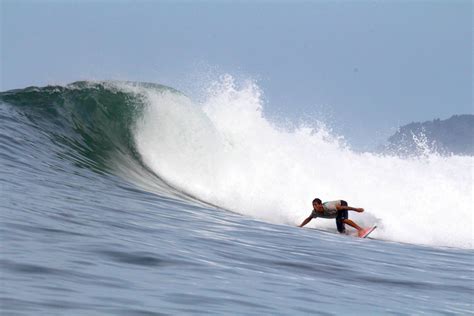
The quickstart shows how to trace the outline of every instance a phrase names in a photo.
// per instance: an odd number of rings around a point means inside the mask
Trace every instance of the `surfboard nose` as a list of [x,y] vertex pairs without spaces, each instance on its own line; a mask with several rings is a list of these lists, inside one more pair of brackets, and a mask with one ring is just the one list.
[[358,232],[358,236],[361,238],[366,238],[377,226],[375,225],[369,228],[363,229],[362,230]]

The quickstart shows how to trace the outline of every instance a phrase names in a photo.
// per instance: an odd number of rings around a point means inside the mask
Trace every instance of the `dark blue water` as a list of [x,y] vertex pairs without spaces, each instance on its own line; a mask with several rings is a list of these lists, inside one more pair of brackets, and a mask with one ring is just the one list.
[[[472,249],[428,247],[369,239],[360,239],[321,231],[267,223],[208,205],[169,186],[141,162],[130,141],[127,128],[134,111],[140,111],[137,101],[99,86],[91,90],[79,86],[66,92],[60,89],[7,92],[1,93],[0,118],[0,164],[1,268],[0,309],[2,315],[78,315],[259,314],[392,314],[396,315],[431,314],[450,315],[473,314],[474,273]],[[133,111],[126,107],[135,101]]]

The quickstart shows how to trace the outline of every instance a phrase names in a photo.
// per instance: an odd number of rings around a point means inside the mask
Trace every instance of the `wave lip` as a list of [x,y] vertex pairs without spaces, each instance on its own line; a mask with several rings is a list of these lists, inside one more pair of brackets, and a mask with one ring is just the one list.
[[173,89],[157,84],[108,81],[95,82],[89,81],[81,81],[62,86],[32,87],[7,91],[0,93],[0,102],[13,106],[22,113],[41,131],[48,134],[54,142],[71,150],[70,153],[79,159],[77,163],[84,162],[83,167],[88,167],[100,171],[110,170],[110,160],[118,153],[137,158],[132,135],[133,125],[143,109],[143,101],[138,89],[143,89],[161,91]]

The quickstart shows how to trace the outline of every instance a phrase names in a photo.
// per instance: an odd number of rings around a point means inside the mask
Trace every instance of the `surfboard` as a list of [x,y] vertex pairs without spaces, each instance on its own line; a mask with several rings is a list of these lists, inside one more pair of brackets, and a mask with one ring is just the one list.
[[373,225],[373,226],[365,231],[363,235],[359,236],[361,238],[365,238],[369,236],[369,234],[371,234],[377,227],[377,225]]

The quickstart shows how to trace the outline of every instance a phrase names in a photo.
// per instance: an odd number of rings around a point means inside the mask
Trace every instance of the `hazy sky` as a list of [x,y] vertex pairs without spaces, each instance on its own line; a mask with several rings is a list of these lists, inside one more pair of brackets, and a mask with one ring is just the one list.
[[114,79],[156,82],[171,86],[192,94],[191,87],[202,78],[228,73],[238,78],[254,78],[265,93],[266,113],[273,118],[296,120],[319,115],[356,146],[371,147],[393,132],[396,127],[410,122],[447,118],[454,114],[473,113],[472,92],[473,58],[472,3],[468,1],[308,1],[304,2],[268,1],[201,1],[197,2],[145,1],[3,1],[1,8],[1,71],[0,90],[4,90],[34,85],[62,84],[85,79]]

